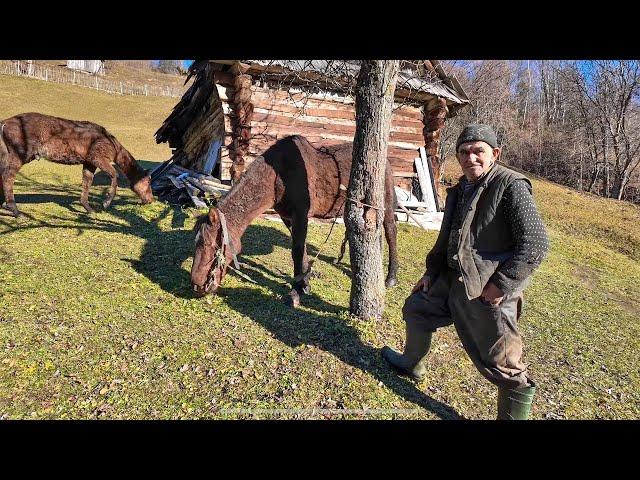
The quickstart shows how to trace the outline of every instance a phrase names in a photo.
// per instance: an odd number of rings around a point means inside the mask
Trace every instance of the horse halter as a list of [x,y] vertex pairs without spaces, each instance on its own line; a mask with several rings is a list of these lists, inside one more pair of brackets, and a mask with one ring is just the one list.
[[[226,250],[229,249],[231,251],[235,268],[239,269],[237,258],[236,254],[231,244],[225,216],[219,209],[213,207],[217,213],[220,219],[222,231],[222,243],[221,247],[216,248],[213,261],[212,262],[207,275],[207,280],[204,286],[205,292],[209,291],[211,286],[219,287],[219,283],[217,283],[213,274],[214,269],[218,268],[222,271],[227,264],[226,257]],[[199,231],[197,235],[202,235]]]

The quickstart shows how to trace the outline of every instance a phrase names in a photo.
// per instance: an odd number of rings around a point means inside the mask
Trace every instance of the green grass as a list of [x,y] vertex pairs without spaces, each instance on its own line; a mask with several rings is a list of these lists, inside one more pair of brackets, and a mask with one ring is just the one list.
[[[131,191],[122,187],[109,211],[87,216],[79,204],[81,168],[36,161],[22,169],[16,184],[16,198],[25,218],[0,217],[0,418],[453,418],[494,418],[496,391],[469,362],[452,326],[436,332],[426,380],[418,384],[397,376],[380,360],[379,349],[386,343],[400,348],[405,337],[400,307],[422,270],[424,257],[437,236],[405,224],[399,225],[400,285],[387,293],[383,320],[362,322],[348,316],[349,287],[348,256],[340,267],[329,263],[337,253],[345,228],[337,225],[318,262],[311,294],[296,311],[279,303],[292,273],[288,233],[281,223],[257,220],[243,237],[245,270],[258,286],[230,274],[217,296],[194,300],[188,287],[193,250],[194,211],[184,211],[159,203],[141,205]],[[525,341],[526,360],[539,387],[532,418],[638,418],[640,411],[640,381],[637,366],[639,348],[640,210],[636,206],[580,194],[546,182],[534,181],[535,195],[550,232],[552,250],[526,292],[524,316],[520,325]],[[122,99],[83,89],[71,89],[75,106],[48,107],[53,114],[77,118],[88,94],[95,105],[113,105],[88,118],[101,118],[116,135],[131,130],[130,148],[145,159],[160,161],[169,155],[155,152],[152,135],[173,105],[156,105],[149,97],[134,108]],[[309,253],[314,255],[329,231],[329,224],[312,224],[309,228]],[[0,76],[0,113],[9,111],[5,78]],[[49,96],[49,85],[37,94],[31,91],[36,112]],[[379,412],[373,415],[335,413],[335,409],[356,410],[366,408]],[[106,186],[93,186],[89,201],[97,203]],[[19,92],[30,80],[21,79],[10,87]],[[137,112],[156,111],[157,118],[138,116]],[[267,411],[289,409],[286,416]]]

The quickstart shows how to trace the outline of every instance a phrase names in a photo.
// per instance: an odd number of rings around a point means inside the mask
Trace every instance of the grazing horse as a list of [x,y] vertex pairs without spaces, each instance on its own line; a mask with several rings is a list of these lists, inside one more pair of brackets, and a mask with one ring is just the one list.
[[23,165],[33,160],[42,158],[58,163],[72,165],[83,164],[83,174],[81,203],[90,214],[94,211],[88,204],[88,194],[96,168],[100,168],[111,177],[111,184],[103,204],[106,210],[115,196],[117,185],[117,172],[112,164],[116,164],[128,178],[131,188],[145,204],[153,201],[149,173],[137,164],[134,158],[119,142],[116,138],[99,125],[88,121],[76,121],[35,113],[23,113],[0,122],[0,199],[4,196],[7,208],[15,217],[19,215],[13,192],[13,186],[17,173]]
[[[292,256],[294,264],[293,290],[284,299],[286,303],[295,306],[299,304],[300,294],[309,292],[308,276],[310,272],[306,249],[308,218],[333,218],[343,214],[346,193],[339,186],[348,184],[351,171],[353,145],[349,143],[317,149],[301,136],[290,136],[280,140],[270,147],[262,156],[255,159],[242,177],[217,205],[196,221],[195,253],[191,273],[191,281],[194,292],[200,296],[215,292],[220,285],[230,263],[241,250],[241,237],[251,221],[271,207],[279,214],[292,236]],[[396,244],[397,232],[394,211],[396,202],[390,166],[387,161],[385,177],[385,201],[384,230],[389,249],[388,274],[384,285],[388,288],[397,283],[398,262]]]

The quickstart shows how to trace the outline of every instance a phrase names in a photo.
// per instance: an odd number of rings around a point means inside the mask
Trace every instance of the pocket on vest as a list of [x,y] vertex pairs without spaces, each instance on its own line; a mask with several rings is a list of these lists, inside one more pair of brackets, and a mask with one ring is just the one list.
[[479,276],[480,283],[483,290],[490,278],[495,272],[502,262],[499,258],[495,258],[495,254],[487,254],[475,252],[472,252],[472,257],[476,266]]

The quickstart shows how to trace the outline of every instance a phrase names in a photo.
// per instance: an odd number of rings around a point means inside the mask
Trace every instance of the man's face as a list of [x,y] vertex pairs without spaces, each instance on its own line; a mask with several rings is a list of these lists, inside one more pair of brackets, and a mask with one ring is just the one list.
[[500,148],[493,148],[485,142],[481,141],[465,142],[459,146],[456,156],[462,168],[464,174],[469,181],[474,182],[483,176],[491,167],[498,157],[500,152]]

